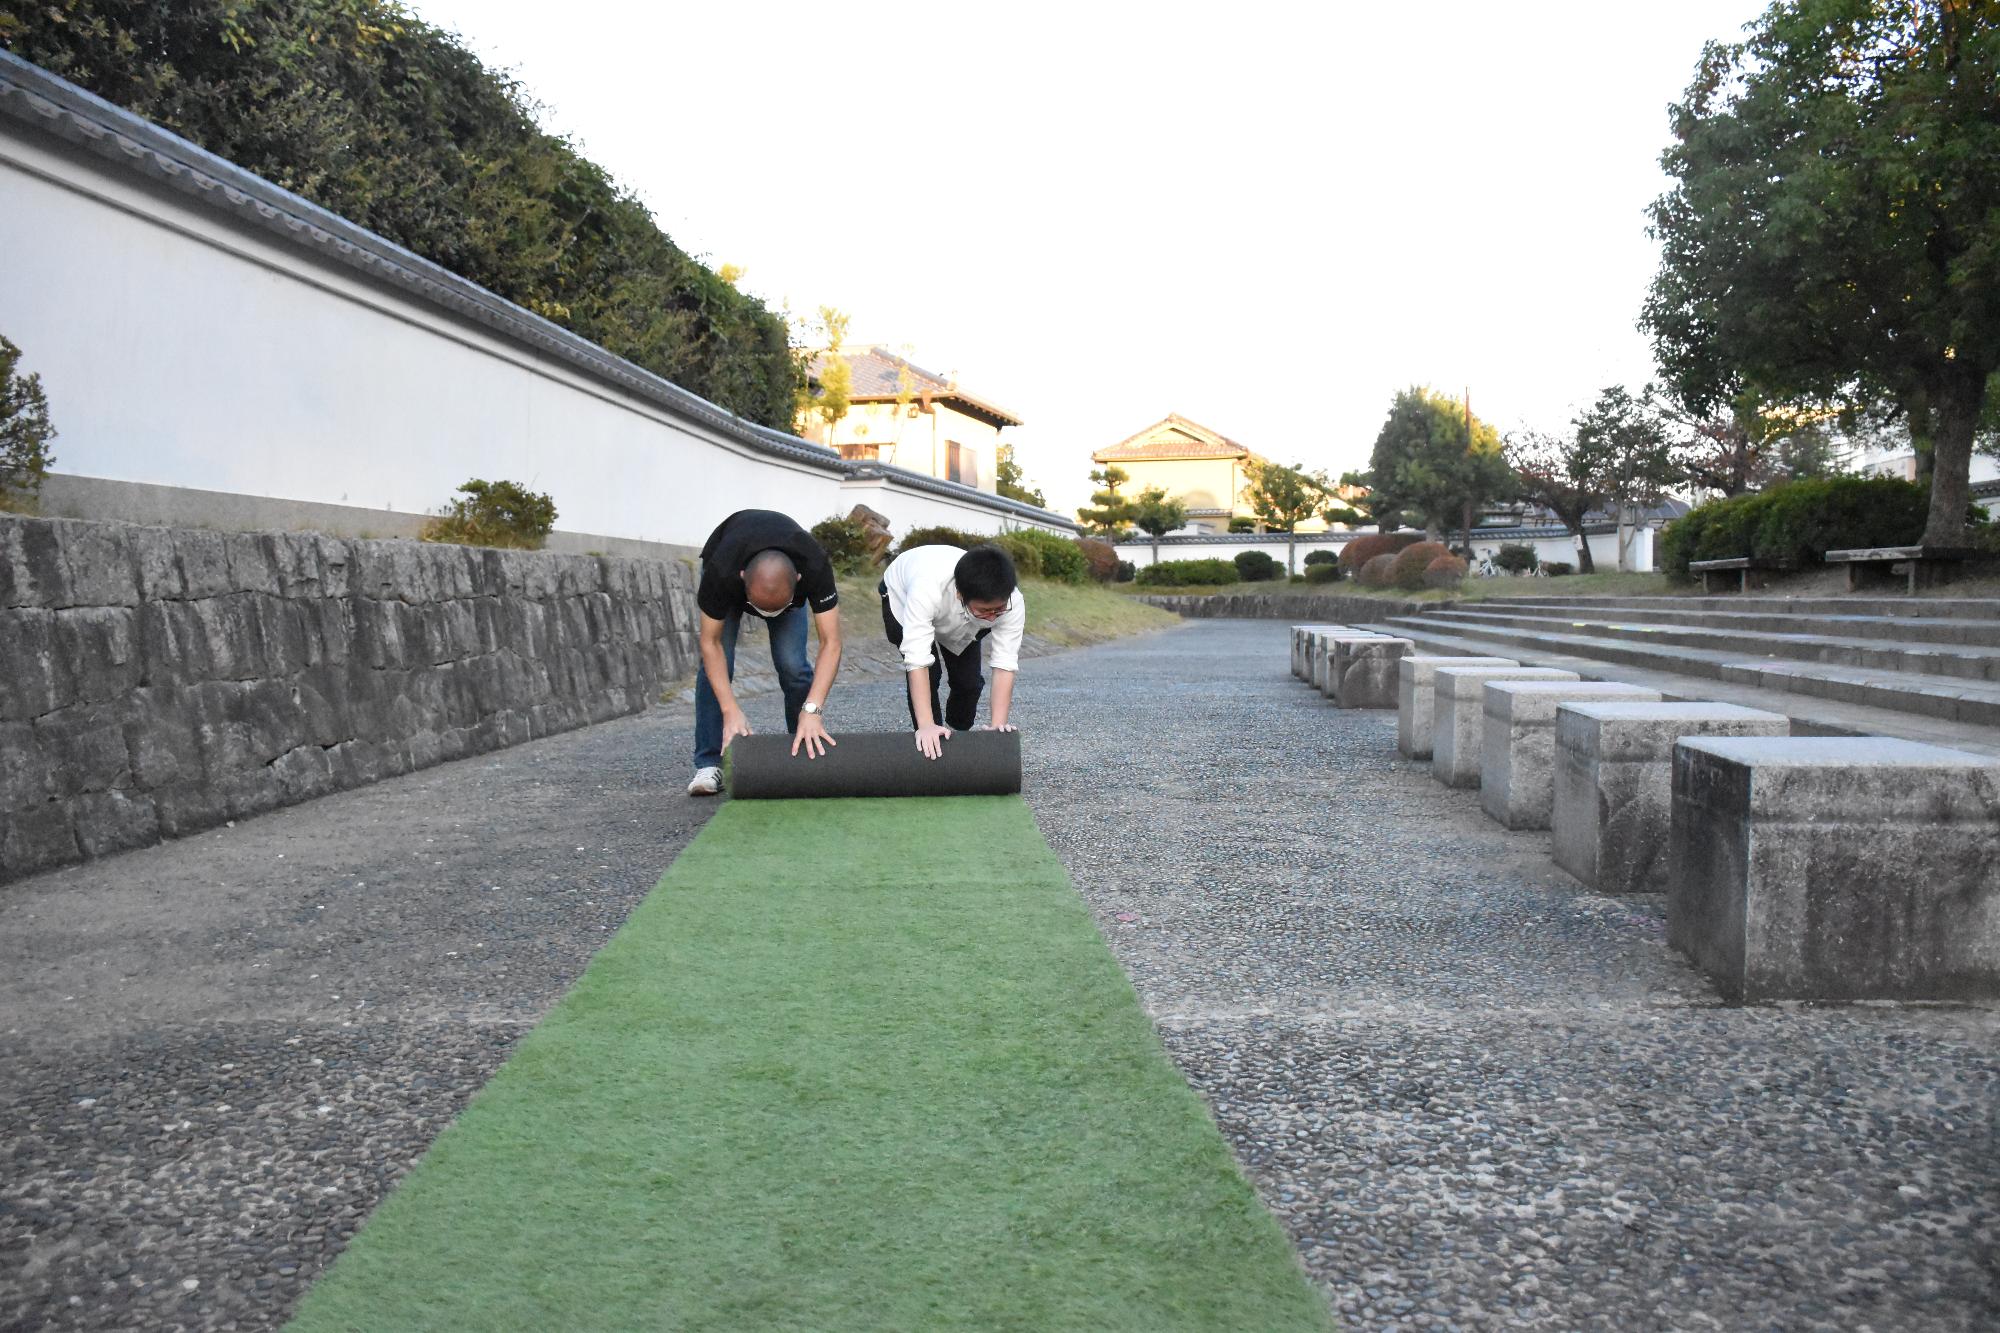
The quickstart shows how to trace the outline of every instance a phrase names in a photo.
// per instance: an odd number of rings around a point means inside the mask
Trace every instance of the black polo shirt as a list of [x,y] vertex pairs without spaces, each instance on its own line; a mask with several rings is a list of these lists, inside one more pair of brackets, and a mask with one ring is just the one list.
[[697,601],[700,612],[719,621],[744,610],[749,603],[741,572],[758,553],[774,548],[787,554],[801,573],[791,607],[809,603],[815,613],[834,609],[839,599],[831,563],[818,542],[788,516],[774,511],[751,509],[731,514],[713,532],[702,549]]

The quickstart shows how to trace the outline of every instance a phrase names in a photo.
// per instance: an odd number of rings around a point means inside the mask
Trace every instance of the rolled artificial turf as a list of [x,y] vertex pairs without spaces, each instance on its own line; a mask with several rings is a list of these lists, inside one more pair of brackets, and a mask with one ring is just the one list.
[[1167,1058],[1129,985],[1018,797],[728,803],[719,811],[564,999],[475,1098],[302,1303],[294,1329],[1327,1329],[1331,1321],[1277,1224],[1260,1206],[1202,1105]]
[[1018,732],[968,731],[955,733],[941,744],[939,757],[933,760],[920,753],[910,730],[848,733],[834,737],[836,744],[817,757],[791,753],[793,738],[782,734],[739,737],[732,747],[729,791],[737,799],[1010,795],[1021,791],[1022,769],[1021,738]]

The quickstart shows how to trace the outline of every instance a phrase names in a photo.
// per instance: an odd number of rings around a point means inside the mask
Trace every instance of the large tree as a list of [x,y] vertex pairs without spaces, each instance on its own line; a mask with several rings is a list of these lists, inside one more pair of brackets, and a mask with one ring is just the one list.
[[1519,493],[1551,510],[1577,542],[1579,571],[1596,572],[1584,527],[1585,517],[1594,510],[1612,510],[1620,517],[1621,541],[1629,518],[1629,507],[1653,502],[1685,476],[1685,457],[1651,395],[1634,396],[1621,385],[1603,389],[1593,406],[1573,419],[1567,433],[1528,432],[1508,439],[1506,455],[1517,475]]
[[1248,479],[1243,495],[1256,518],[1267,528],[1287,534],[1287,573],[1294,573],[1295,531],[1297,524],[1316,515],[1327,503],[1327,496],[1336,488],[1323,473],[1298,466],[1289,467],[1254,458],[1244,465]]
[[1580,573],[1595,573],[1594,562],[1584,530],[1586,515],[1604,504],[1601,480],[1595,473],[1586,451],[1580,447],[1574,430],[1562,433],[1527,431],[1507,438],[1506,453],[1518,476],[1523,497],[1550,510],[1575,539]]
[[1970,455],[2000,351],[2000,0],[1781,0],[1764,13],[1745,43],[1708,45],[1683,103],[1673,107],[1674,142],[1661,159],[1676,184],[1650,211],[1663,256],[1642,317],[1664,372],[1698,411],[1723,405],[1735,375],[1769,395],[1855,402],[1884,397],[1899,404],[1934,472],[1924,542],[1950,546],[1964,542]]
[[1170,497],[1162,487],[1154,485],[1144,488],[1132,508],[1131,520],[1135,526],[1153,537],[1152,555],[1155,565],[1159,562],[1158,538],[1185,525],[1187,518],[1186,505],[1182,500]]
[[1420,385],[1398,393],[1374,444],[1369,471],[1342,479],[1367,486],[1366,507],[1384,531],[1399,518],[1414,517],[1423,522],[1433,538],[1457,526],[1469,530],[1481,505],[1509,494],[1515,482],[1498,431],[1471,413],[1468,404]]
[[1044,492],[1029,483],[1022,468],[1018,462],[1013,443],[1000,443],[997,450],[996,490],[1002,496],[1040,507],[1047,507]]

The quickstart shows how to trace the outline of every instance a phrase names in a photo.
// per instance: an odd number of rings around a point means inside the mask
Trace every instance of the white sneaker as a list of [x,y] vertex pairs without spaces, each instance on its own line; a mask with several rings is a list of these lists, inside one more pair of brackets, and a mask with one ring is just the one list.
[[712,796],[718,794],[721,783],[721,768],[712,766],[697,769],[686,790],[690,796]]

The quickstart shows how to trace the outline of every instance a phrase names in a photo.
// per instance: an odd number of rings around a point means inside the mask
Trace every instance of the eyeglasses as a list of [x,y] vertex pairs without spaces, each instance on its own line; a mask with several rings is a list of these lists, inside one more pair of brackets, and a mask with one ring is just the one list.
[[1007,608],[1007,603],[1003,603],[989,610],[982,610],[967,602],[962,604],[967,613],[974,618],[984,621],[995,621],[1003,615]]

